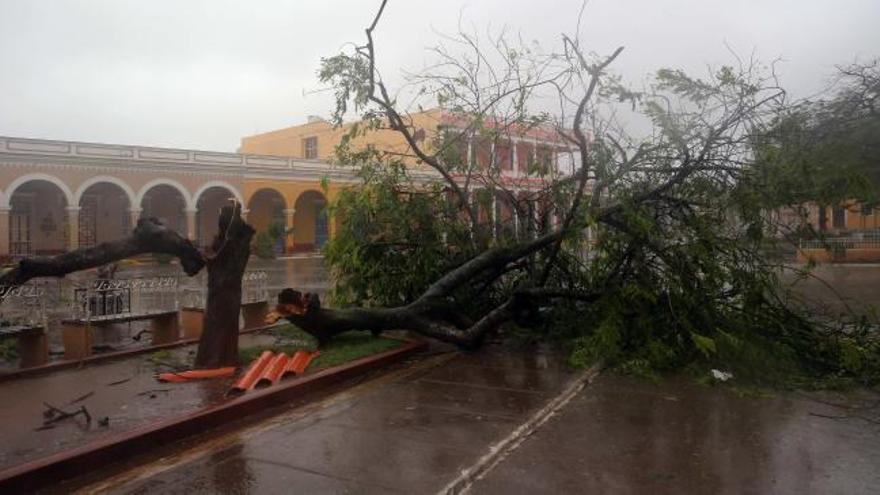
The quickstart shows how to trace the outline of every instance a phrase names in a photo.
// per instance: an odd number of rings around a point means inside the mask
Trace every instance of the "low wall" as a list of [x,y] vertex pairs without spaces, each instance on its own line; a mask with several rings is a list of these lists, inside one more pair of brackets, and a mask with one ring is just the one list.
[[841,263],[859,263],[880,262],[880,248],[850,248],[837,251],[825,249],[799,249],[797,253],[797,260],[800,262],[806,262],[809,260],[820,263],[830,262]]

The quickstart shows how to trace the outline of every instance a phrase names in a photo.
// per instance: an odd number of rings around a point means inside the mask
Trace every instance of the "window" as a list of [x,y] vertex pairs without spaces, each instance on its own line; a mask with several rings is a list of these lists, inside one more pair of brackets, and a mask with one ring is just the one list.
[[318,158],[317,137],[309,137],[303,139],[303,154],[304,158],[309,159],[314,159]]
[[837,229],[838,228],[845,228],[845,209],[840,207],[835,207],[832,211],[832,227]]

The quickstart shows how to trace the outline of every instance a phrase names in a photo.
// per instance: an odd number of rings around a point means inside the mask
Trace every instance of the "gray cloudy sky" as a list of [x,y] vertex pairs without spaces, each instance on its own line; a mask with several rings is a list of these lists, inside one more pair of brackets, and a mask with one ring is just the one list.
[[[0,0],[0,135],[234,151],[241,136],[301,123],[308,114],[328,115],[330,96],[316,92],[315,73],[321,57],[334,54],[348,41],[360,42],[379,0],[136,0]],[[583,40],[595,52],[608,53],[619,45],[627,46],[615,69],[636,84],[658,67],[673,67],[695,72],[733,61],[725,43],[746,57],[754,50],[762,60],[783,59],[779,69],[783,84],[800,97],[824,88],[836,65],[880,56],[880,0],[590,0],[582,28]],[[424,48],[438,41],[435,31],[454,32],[461,15],[468,26],[507,26],[549,48],[558,42],[560,31],[572,32],[581,0],[391,0],[377,36],[381,67],[387,76],[400,68],[417,69],[429,61]]]

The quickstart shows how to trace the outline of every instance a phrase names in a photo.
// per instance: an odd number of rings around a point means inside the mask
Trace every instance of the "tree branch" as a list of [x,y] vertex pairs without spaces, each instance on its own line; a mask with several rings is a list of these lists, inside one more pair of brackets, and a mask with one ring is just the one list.
[[202,254],[191,241],[170,230],[153,218],[139,220],[137,226],[130,237],[121,240],[103,243],[94,247],[80,249],[52,257],[27,259],[21,260],[16,267],[0,275],[0,285],[21,285],[36,277],[63,277],[67,274],[86,269],[98,267],[109,263],[147,253],[157,253],[173,255],[178,258],[184,271],[191,276],[199,272],[205,265],[205,260]]

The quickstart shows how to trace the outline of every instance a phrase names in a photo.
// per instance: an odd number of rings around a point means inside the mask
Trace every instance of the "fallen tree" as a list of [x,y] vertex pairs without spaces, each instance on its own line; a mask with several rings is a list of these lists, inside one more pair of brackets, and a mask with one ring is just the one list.
[[[389,89],[378,68],[375,36],[388,1],[384,1],[365,32],[365,42],[324,60],[318,76],[336,92],[334,122],[349,131],[337,149],[336,161],[357,170],[363,186],[342,192],[333,212],[345,219],[324,253],[333,275],[335,309],[324,309],[313,296],[287,319],[325,340],[346,329],[378,331],[402,328],[467,347],[479,345],[486,335],[502,327],[526,339],[562,338],[571,349],[573,362],[586,365],[599,359],[637,373],[692,365],[723,366],[756,380],[806,373],[812,376],[843,375],[869,381],[878,378],[878,341],[864,337],[865,324],[817,318],[780,277],[788,268],[769,255],[778,243],[772,211],[787,205],[774,190],[783,171],[754,158],[773,138],[774,125],[789,104],[771,69],[752,60],[717,69],[701,80],[676,70],[659,70],[647,90],[634,93],[607,72],[624,48],[605,56],[590,55],[575,36],[561,36],[560,49],[548,52],[499,36],[484,43],[476,34],[461,31],[432,50],[436,62],[410,75],[398,91]],[[539,142],[517,176],[504,169],[513,142],[530,139],[536,132],[557,143],[554,153],[566,156],[567,167],[542,159]],[[623,104],[649,121],[652,131],[635,138],[611,117]],[[413,113],[434,105],[448,114],[431,137]],[[371,132],[397,133],[407,149],[369,144]],[[426,170],[438,179],[428,185],[420,178]],[[353,126],[342,121],[354,111],[359,119]]]
[[[366,44],[324,60],[319,77],[336,91],[336,124],[352,110],[359,112],[359,124],[350,126],[337,151],[337,161],[356,170],[363,184],[342,192],[333,212],[345,219],[324,253],[334,279],[334,308],[325,308],[317,297],[286,289],[279,296],[278,313],[324,342],[341,332],[405,329],[465,347],[478,347],[488,334],[503,327],[528,339],[563,338],[576,365],[601,360],[635,373],[693,365],[722,366],[760,380],[769,367],[773,373],[808,372],[814,376],[843,375],[869,380],[878,378],[878,345],[858,327],[813,319],[779,280],[780,265],[765,255],[775,241],[769,211],[782,206],[753,150],[773,138],[766,133],[786,104],[785,93],[770,74],[752,63],[718,69],[702,80],[674,70],[659,70],[650,89],[639,93],[626,89],[607,71],[624,48],[604,57],[590,56],[575,37],[563,36],[560,50],[546,53],[497,37],[485,48],[476,36],[463,32],[450,40],[464,55],[441,46],[433,50],[439,62],[412,76],[407,87],[418,88],[412,100],[427,99],[447,110],[452,118],[430,140],[400,103],[403,99],[388,89],[377,68],[374,35],[386,6],[385,0],[366,32]],[[222,210],[219,235],[206,255],[152,221],[142,221],[130,239],[45,260],[25,260],[0,280],[18,284],[34,276],[57,276],[143,252],[175,254],[190,275],[207,264],[209,279],[205,326],[197,360],[199,366],[229,365],[237,361],[238,312],[243,272],[253,231],[240,217],[240,205]],[[518,176],[505,173],[502,149],[537,132],[554,143],[552,154],[566,156],[569,167],[561,167],[536,145]],[[640,110],[653,128],[644,138],[632,138],[600,110],[622,102]],[[407,151],[354,145],[374,131],[391,131],[403,138]],[[413,170],[431,172],[436,181],[413,179]],[[490,157],[487,164],[473,158],[481,152]],[[497,204],[508,204],[507,219]],[[553,112],[540,105],[552,100]]]

